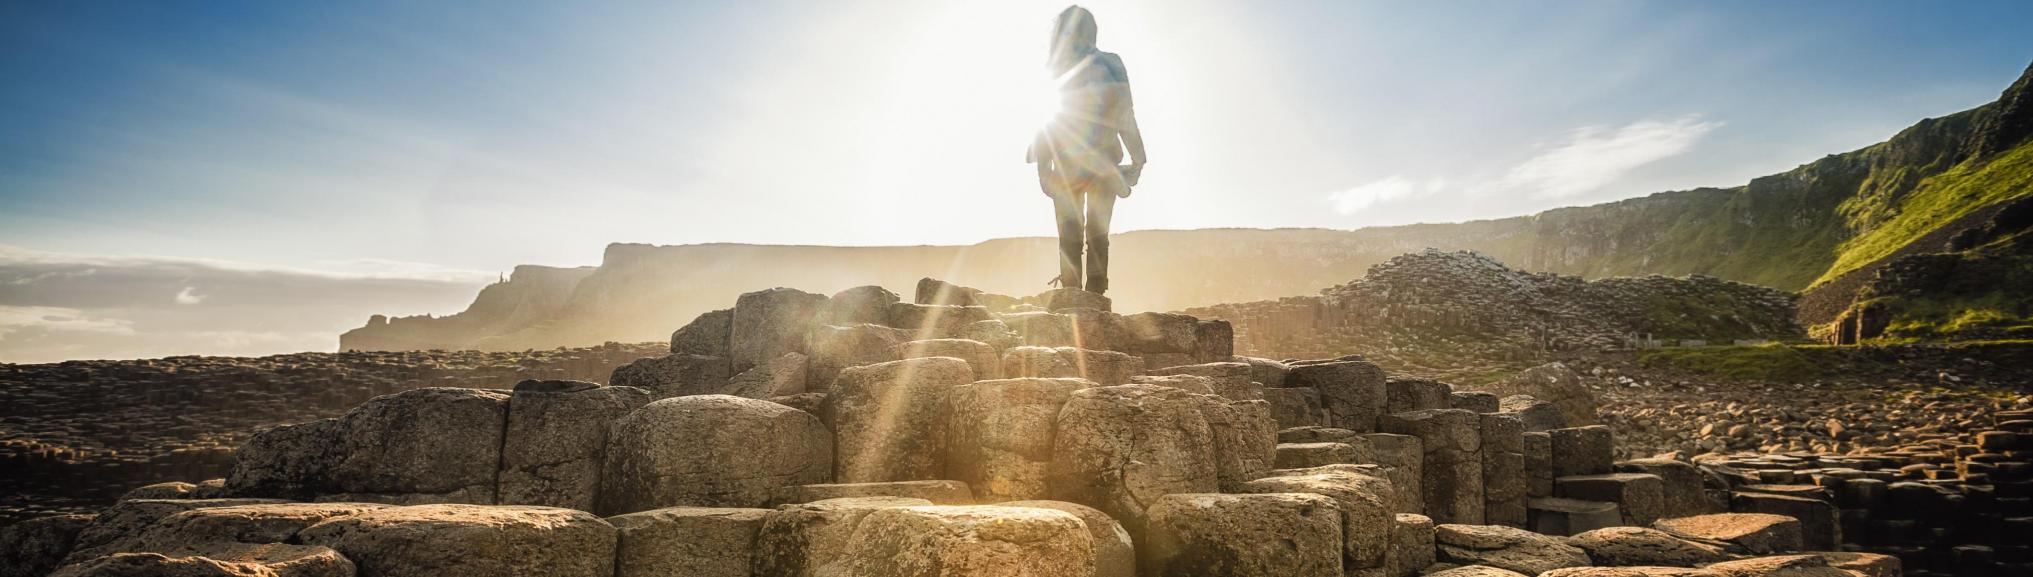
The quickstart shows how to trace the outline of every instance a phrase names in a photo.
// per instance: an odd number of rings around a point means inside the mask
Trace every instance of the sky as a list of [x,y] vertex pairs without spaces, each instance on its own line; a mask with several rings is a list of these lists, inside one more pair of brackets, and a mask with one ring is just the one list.
[[[1021,154],[1046,105],[1038,75],[1055,2],[860,1],[798,2],[0,2],[0,360],[330,348],[368,313],[455,313],[481,284],[517,264],[594,265],[606,244],[734,242],[852,245],[949,244],[1054,233],[1048,206]],[[1916,121],[1992,101],[2033,59],[2033,3],[1660,1],[1264,2],[1097,0],[1100,46],[1124,58],[1152,159],[1134,196],[1117,206],[1116,230],[1216,227],[1356,227],[1505,217],[1699,186],[1729,186],[1881,140]],[[245,277],[343,287],[396,282],[402,298],[323,300],[324,316],[267,312],[220,284]],[[127,349],[51,337],[60,329],[126,336]],[[246,324],[201,326],[226,306],[245,306]],[[57,277],[92,286],[93,301],[49,288]]]

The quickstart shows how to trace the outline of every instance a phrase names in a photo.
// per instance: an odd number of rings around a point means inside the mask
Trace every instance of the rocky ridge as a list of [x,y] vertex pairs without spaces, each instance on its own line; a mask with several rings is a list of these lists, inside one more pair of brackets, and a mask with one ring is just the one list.
[[1462,376],[1464,365],[1527,362],[1564,351],[1622,349],[1668,344],[1797,339],[1805,334],[1793,321],[1794,296],[1782,291],[1703,276],[1616,278],[1588,281],[1577,277],[1519,271],[1483,254],[1429,249],[1396,257],[1370,268],[1363,278],[1321,291],[1321,295],[1186,309],[1183,313],[1229,321],[1235,328],[1238,353],[1273,358],[1315,358],[1357,353],[1399,370],[1446,377]]
[[1233,355],[1226,323],[1173,314],[1117,315],[1106,298],[1071,290],[1015,300],[926,279],[911,303],[875,286],[823,296],[784,288],[745,294],[729,310],[705,314],[674,334],[669,354],[615,369],[609,383],[528,379],[509,390],[432,387],[376,397],[337,417],[266,429],[240,445],[230,477],[199,485],[172,483],[140,487],[97,515],[41,517],[0,530],[8,574],[121,575],[203,570],[286,575],[987,575],[1452,576],[1664,574],[1885,576],[2030,570],[2028,545],[2006,537],[2033,525],[2033,413],[1996,411],[1973,443],[1926,442],[1906,450],[1838,455],[1763,453],[1617,461],[1613,429],[1581,421],[1593,401],[1558,364],[1505,382],[1501,395],[1388,372],[1358,357],[1285,361]]
[[0,430],[0,523],[27,515],[101,508],[137,484],[166,480],[198,481],[225,476],[232,466],[234,449],[259,427],[334,416],[373,397],[421,387],[506,388],[526,378],[603,380],[615,367],[662,351],[662,343],[510,353],[452,352],[303,353],[254,358],[179,357],[134,361],[81,361],[30,365],[0,364],[0,406],[6,407]]

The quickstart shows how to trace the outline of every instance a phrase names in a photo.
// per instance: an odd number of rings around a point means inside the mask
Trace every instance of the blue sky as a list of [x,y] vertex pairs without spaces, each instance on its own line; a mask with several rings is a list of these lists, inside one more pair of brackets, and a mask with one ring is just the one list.
[[[1054,2],[392,2],[220,2],[0,2],[0,243],[13,260],[202,259],[241,269],[470,282],[518,264],[593,265],[607,242],[689,243],[944,244],[1053,233],[1047,207],[1020,155],[1037,110],[1034,75]],[[1336,228],[1501,217],[1698,186],[1727,186],[1881,140],[1909,124],[1989,102],[2033,60],[2033,2],[1257,2],[1096,0],[1102,47],[1124,56],[1153,158],[1137,194],[1118,207],[1117,229],[1311,226]]]

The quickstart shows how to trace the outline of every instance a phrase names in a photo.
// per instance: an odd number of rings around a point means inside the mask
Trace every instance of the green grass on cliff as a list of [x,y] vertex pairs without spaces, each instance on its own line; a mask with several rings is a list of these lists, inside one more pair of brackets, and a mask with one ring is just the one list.
[[1871,229],[1843,243],[1833,264],[1814,283],[1825,282],[1890,255],[1939,227],[1986,206],[2033,194],[2033,142],[2028,142],[1985,162],[1963,164],[1922,180],[1912,191],[1896,201],[1896,205],[1860,208],[1860,213],[1884,219]]

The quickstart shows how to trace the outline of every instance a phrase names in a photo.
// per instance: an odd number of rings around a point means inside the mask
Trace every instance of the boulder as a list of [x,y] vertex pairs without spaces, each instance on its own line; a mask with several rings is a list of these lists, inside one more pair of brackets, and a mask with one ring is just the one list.
[[1265,398],[1261,386],[1251,381],[1251,370],[1248,364],[1239,362],[1215,362],[1171,367],[1147,370],[1145,374],[1156,375],[1195,375],[1209,378],[1215,393],[1232,400],[1257,400]]
[[739,295],[732,313],[728,356],[731,363],[731,372],[736,374],[756,365],[792,352],[805,353],[805,336],[815,325],[817,315],[829,300],[826,296],[785,288],[774,288]]
[[733,373],[726,357],[675,353],[669,356],[642,358],[618,367],[611,373],[608,384],[617,387],[633,387],[652,392],[653,397],[660,398],[716,393],[723,389]]
[[1282,362],[1254,357],[1236,356],[1235,360],[1240,362],[1249,363],[1249,380],[1263,386],[1276,389],[1285,387],[1285,376],[1292,374],[1292,366]]
[[1703,569],[1721,574],[1726,577],[1856,577],[1857,573],[1830,566],[1826,558],[1812,554],[1758,557],[1721,562],[1709,565]]
[[510,399],[499,477],[500,504],[535,505],[588,510],[595,508],[610,424],[652,400],[648,391],[631,387],[610,387],[588,382],[524,380],[516,385]]
[[614,574],[616,528],[586,512],[558,508],[515,506],[428,505],[384,508],[326,520],[301,531],[297,537],[305,544],[332,548],[354,562],[362,575],[385,577],[483,577],[504,576],[606,577]]
[[1401,513],[1395,514],[1387,560],[1385,577],[1410,577],[1436,561],[1435,526],[1431,519],[1422,515]]
[[1160,576],[1214,575],[1244,577],[1341,577],[1344,545],[1339,509],[1331,498],[1309,493],[1240,494],[1171,494],[1158,499],[1148,510],[1149,532],[1139,551],[1144,574]]
[[1822,551],[1838,550],[1843,541],[1838,510],[1834,504],[1824,500],[1773,494],[1765,494],[1739,491],[1734,494],[1731,501],[1731,511],[1743,513],[1767,513],[1787,516],[1799,520],[1803,547],[1808,549]]
[[1082,308],[1103,311],[1112,311],[1112,303],[1110,299],[1100,294],[1074,288],[1059,288],[1046,291],[1037,296],[1037,302],[1047,310],[1051,312],[1059,312],[1071,309],[1078,309]]
[[1613,469],[1613,435],[1607,426],[1597,425],[1550,430],[1550,464],[1555,478],[1573,475],[1593,475],[1610,473]]
[[764,505],[778,487],[820,483],[831,479],[833,464],[833,438],[815,416],[779,404],[723,395],[706,395],[659,400],[648,404],[613,423],[604,462],[599,510],[609,515],[675,506],[748,507]]
[[1244,482],[1260,477],[1277,465],[1278,453],[1276,446],[1277,427],[1267,402],[1260,400],[1237,401],[1215,396],[1202,396],[1201,412],[1212,434],[1218,481],[1223,491],[1230,491]]
[[[133,538],[162,519],[181,512],[204,508],[243,505],[285,503],[274,499],[186,499],[164,500],[137,499],[118,502],[101,511],[62,546],[67,550],[62,564],[78,563],[117,552],[134,544]],[[38,525],[59,533],[69,530],[74,520],[46,521],[47,525]],[[36,540],[24,537],[18,543],[40,543]]]
[[760,400],[805,393],[809,385],[809,357],[801,353],[786,353],[780,357],[757,365],[730,378],[725,386],[711,394],[724,394]]
[[1430,379],[1413,377],[1388,377],[1386,381],[1386,413],[1397,413],[1421,410],[1450,408],[1448,398],[1453,391],[1450,385]]
[[209,543],[199,547],[186,548],[166,553],[152,552],[123,552],[96,558],[58,569],[50,577],[352,577],[357,573],[354,563],[334,550],[324,547],[278,544]]
[[1565,364],[1556,362],[1525,370],[1510,378],[1482,388],[1498,396],[1525,395],[1553,404],[1560,411],[1564,424],[1570,428],[1596,424],[1598,407],[1594,395],[1581,380],[1579,375]]
[[[1094,577],[1136,577],[1137,563],[1136,553],[1130,536],[1120,523],[1099,510],[1072,502],[1043,500],[1001,502],[999,506],[1052,509],[1072,514],[1084,523],[1091,538],[1095,561]],[[1897,577],[1893,576],[1871,576],[1876,577]]]
[[1259,391],[1272,406],[1274,417],[1281,428],[1306,427],[1322,425],[1325,421],[1324,412],[1318,392],[1313,388],[1267,388]]
[[1864,577],[1900,577],[1903,573],[1902,562],[1898,557],[1883,554],[1859,552],[1814,552],[1810,554],[1822,557],[1831,567],[1853,571],[1859,573]]
[[199,508],[172,513],[122,535],[113,541],[78,550],[73,561],[114,553],[159,553],[173,556],[186,555],[213,545],[227,543],[268,544],[295,543],[302,530],[325,520],[385,508],[384,505],[353,503],[271,503]]
[[1276,440],[1281,443],[1319,443],[1324,442],[1354,444],[1360,443],[1367,444],[1364,435],[1345,429],[1316,426],[1305,426],[1280,429]]
[[1587,501],[1561,498],[1531,498],[1527,503],[1528,519],[1527,527],[1534,532],[1550,535],[1565,536],[1602,528],[1617,526],[1623,522],[1618,505],[1613,502]]
[[1224,362],[1232,360],[1234,356],[1234,330],[1232,324],[1225,320],[1213,319],[1211,320],[1200,320],[1196,325],[1196,335],[1197,347],[1195,352],[1196,360],[1203,363],[1212,362]]
[[703,508],[677,507],[651,510],[606,518],[617,533],[614,577],[660,577],[681,575],[691,577],[749,577],[754,561],[755,541],[769,510],[745,508]]
[[890,325],[890,306],[902,301],[894,292],[880,286],[871,285],[850,288],[834,294],[828,300],[818,319],[818,324],[846,326],[858,324],[869,324]]
[[1519,414],[1527,432],[1541,432],[1568,426],[1564,417],[1556,406],[1527,395],[1510,395],[1499,400],[1500,411]]
[[1505,569],[1482,565],[1467,565],[1449,568],[1425,574],[1425,577],[1532,577],[1532,576]]
[[1382,480],[1350,472],[1326,470],[1311,473],[1274,476],[1249,481],[1240,485],[1238,492],[1255,494],[1308,493],[1329,497],[1335,501],[1341,517],[1345,570],[1384,567],[1391,543],[1395,516],[1389,509],[1388,501],[1393,488]]
[[950,421],[947,475],[969,484],[984,503],[1047,497],[1046,479],[1056,433],[1058,414],[1075,391],[1096,386],[1093,382],[1082,379],[1011,379],[980,381],[954,387],[949,395]]
[[1371,461],[1382,469],[1382,475],[1396,487],[1403,488],[1394,492],[1392,511],[1399,513],[1421,513],[1425,510],[1423,488],[1424,451],[1422,441],[1414,436],[1385,433],[1373,433],[1360,436],[1361,442],[1368,445]]
[[487,390],[431,387],[376,397],[335,419],[268,429],[249,439],[236,454],[235,470],[226,483],[234,494],[302,499],[329,494],[414,495],[429,499],[482,504],[494,502],[509,395]]
[[1637,473],[1612,473],[1610,474],[1565,476],[1556,478],[1555,494],[1560,497],[1580,500],[1613,502],[1618,504],[1625,525],[1646,526],[1659,518],[1664,506],[1664,485],[1660,478],[1654,475]]
[[1381,421],[1383,432],[1418,437],[1422,448],[1421,484],[1424,513],[1438,523],[1480,523],[1484,516],[1485,497],[1484,492],[1480,416],[1476,413],[1459,409],[1436,409],[1387,415]]
[[1080,343],[1079,333],[1075,325],[1075,317],[1071,315],[1045,312],[1024,312],[1002,315],[1000,319],[1008,329],[1017,335],[1021,345],[1047,347],[1077,347]]
[[1728,509],[1727,504],[1716,499],[1706,490],[1706,477],[1700,470],[1691,464],[1671,459],[1649,458],[1619,462],[1614,465],[1616,471],[1624,473],[1644,473],[1660,477],[1664,487],[1664,498],[1658,514],[1660,518],[1682,517],[1724,512]]
[[1173,493],[1210,493],[1220,490],[1213,434],[1201,412],[1205,397],[1175,389],[1148,385],[1125,385],[1074,390],[1057,417],[1047,483],[1050,498],[1096,507],[1122,522],[1132,535],[1141,537],[1143,513],[1161,497]]
[[754,576],[759,577],[817,577],[821,568],[838,560],[848,551],[850,539],[861,521],[872,512],[887,508],[932,505],[923,499],[888,497],[863,497],[825,500],[811,503],[781,506],[768,514],[758,532],[754,554]]
[[963,327],[959,338],[985,343],[996,351],[999,359],[1002,352],[1010,348],[1024,344],[1021,337],[1002,320],[997,319],[976,322]]
[[832,499],[863,497],[893,497],[923,499],[933,504],[946,505],[959,505],[972,504],[975,500],[967,483],[949,480],[923,480],[872,483],[814,484],[780,488],[770,502],[774,505],[808,503]]
[[1128,383],[1130,377],[1142,371],[1140,358],[1113,351],[1079,349],[1070,347],[1049,348],[1029,346],[1011,348],[1003,354],[1003,375],[1012,378],[1083,378],[1108,386]]
[[1595,564],[1615,566],[1652,566],[1656,565],[1694,567],[1731,558],[1722,548],[1679,538],[1659,530],[1640,527],[1624,526],[1597,529],[1573,535],[1567,542],[1586,551]]
[[1800,522],[1794,518],[1781,515],[1754,513],[1719,513],[1706,515],[1657,520],[1652,527],[1682,538],[1714,544],[1721,544],[1731,551],[1758,555],[1800,550],[1802,546],[1802,531]]
[[676,355],[692,355],[725,358],[729,356],[733,314],[733,309],[722,309],[701,314],[688,324],[674,332],[671,338],[671,354]]
[[1161,376],[1145,375],[1136,375],[1129,378],[1129,384],[1143,384],[1169,387],[1199,394],[1214,395],[1215,391],[1212,379],[1206,377],[1190,375],[1165,375]]
[[973,371],[973,381],[1001,379],[1001,354],[996,348],[979,341],[957,338],[912,341],[898,345],[894,355],[898,359],[907,359],[937,357],[948,357],[965,360]]
[[1722,573],[1696,568],[1653,566],[1633,566],[1631,567],[1579,567],[1558,569],[1540,574],[1540,577],[1722,577]]
[[1332,464],[1351,464],[1359,462],[1356,447],[1346,443],[1280,443],[1276,445],[1276,466],[1281,469],[1306,468]]
[[779,404],[814,415],[822,415],[823,404],[828,395],[824,393],[803,393],[795,395],[783,396],[769,398],[767,401]]
[[1448,407],[1480,413],[1498,412],[1500,406],[1499,399],[1496,395],[1487,392],[1477,391],[1458,391],[1448,394]]
[[1192,316],[1174,313],[1147,312],[1121,316],[1121,326],[1124,336],[1121,351],[1137,354],[1160,353],[1194,353],[1198,344],[1196,334],[1198,319]]
[[888,321],[885,325],[908,331],[909,340],[925,340],[958,338],[964,333],[965,327],[973,323],[993,319],[993,315],[983,306],[931,305],[898,302],[888,306]]
[[[985,306],[990,304],[980,297],[987,294],[980,290],[930,278],[923,278],[916,284],[913,302],[920,304],[945,305]],[[1000,298],[1014,300],[1009,297]]]
[[833,426],[835,455],[835,482],[854,483],[941,479],[945,474],[949,394],[953,388],[973,381],[973,371],[964,360],[948,357],[934,357],[895,361],[843,370],[824,405],[825,421]]
[[1375,365],[1364,361],[1340,361],[1291,367],[1286,386],[1314,388],[1320,396],[1328,425],[1364,433],[1378,432],[1378,418],[1386,410],[1385,372]]
[[1437,555],[1440,561],[1464,565],[1484,565],[1534,575],[1560,568],[1590,565],[1590,559],[1583,550],[1565,543],[1562,538],[1538,534],[1523,529],[1501,526],[1441,524],[1436,527]]
[[36,517],[0,527],[0,577],[42,577],[57,567],[70,552],[80,533],[93,522],[94,516],[86,514],[71,514]]
[[830,325],[815,327],[808,336],[807,347],[808,364],[807,375],[808,379],[807,390],[815,392],[830,392],[839,373],[850,367],[869,365],[896,360],[897,346],[910,340],[910,331],[871,324],[842,326]]
[[1024,575],[1042,577],[1087,577],[1095,573],[1096,562],[1092,540],[1084,523],[1075,515],[1054,509],[989,506],[918,506],[881,509],[869,513],[857,526],[842,557],[821,569],[822,573],[863,577],[901,577],[987,575]]
[[180,499],[193,498],[192,493],[196,490],[196,485],[184,482],[165,482],[147,485],[130,490],[120,496],[118,500],[141,499]]

